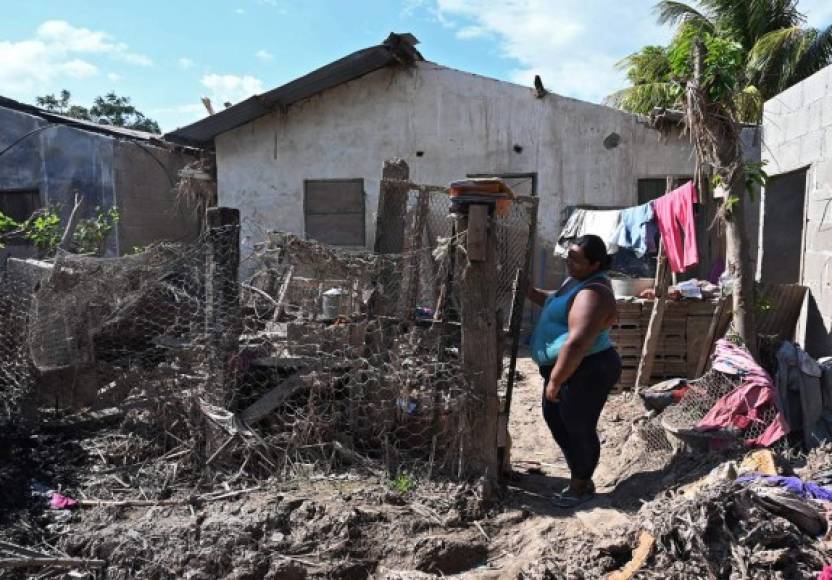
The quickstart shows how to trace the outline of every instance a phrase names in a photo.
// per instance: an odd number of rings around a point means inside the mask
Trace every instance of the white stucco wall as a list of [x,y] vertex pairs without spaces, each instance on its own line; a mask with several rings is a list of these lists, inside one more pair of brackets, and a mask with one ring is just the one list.
[[809,329],[817,351],[826,354],[832,352],[829,336],[832,325],[832,66],[829,66],[765,103],[764,109],[762,158],[768,162],[766,169],[771,176],[807,167],[803,261],[801,272],[802,283],[809,287],[824,327]]
[[[408,162],[414,183],[441,184],[476,173],[537,173],[540,204],[537,269],[547,281],[552,279],[548,248],[558,235],[563,207],[571,204],[632,206],[637,200],[637,179],[691,174],[694,165],[688,139],[676,137],[664,142],[637,117],[609,108],[551,94],[539,100],[531,89],[423,62],[407,69],[385,68],[216,137],[219,203],[240,208],[244,223],[303,234],[303,179],[364,178],[367,197],[367,244],[372,245],[382,161],[399,156]],[[606,150],[602,141],[614,131],[622,138],[617,148]],[[244,237],[244,246],[257,240]],[[514,151],[515,144],[523,148],[521,154]]]

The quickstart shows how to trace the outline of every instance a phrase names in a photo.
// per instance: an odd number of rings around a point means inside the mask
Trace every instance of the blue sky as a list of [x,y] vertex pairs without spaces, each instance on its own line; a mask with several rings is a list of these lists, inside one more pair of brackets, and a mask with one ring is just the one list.
[[[539,73],[548,89],[561,94],[596,102],[625,83],[613,63],[646,44],[666,42],[670,31],[655,24],[652,0],[232,0],[221,1],[145,0],[141,3],[85,0],[37,1],[0,0],[0,95],[32,103],[35,96],[69,89],[78,104],[89,105],[94,97],[112,90],[132,98],[135,105],[168,131],[193,121],[206,114],[199,98],[208,95],[216,107],[273,88],[360,48],[380,43],[390,31],[414,33],[425,58],[453,68],[527,85]],[[832,24],[832,0],[801,0],[799,5],[813,27]]]

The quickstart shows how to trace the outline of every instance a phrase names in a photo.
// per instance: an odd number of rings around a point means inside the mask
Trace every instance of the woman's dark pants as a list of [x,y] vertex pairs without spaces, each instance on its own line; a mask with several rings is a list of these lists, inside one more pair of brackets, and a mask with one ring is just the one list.
[[[561,386],[557,403],[552,403],[543,398],[543,416],[555,440],[561,448],[573,478],[581,480],[590,480],[598,464],[600,456],[600,443],[597,431],[599,418],[608,396],[621,376],[621,361],[614,347],[601,352],[586,356],[572,376]],[[541,374],[544,378],[544,392],[552,367],[540,367]]]

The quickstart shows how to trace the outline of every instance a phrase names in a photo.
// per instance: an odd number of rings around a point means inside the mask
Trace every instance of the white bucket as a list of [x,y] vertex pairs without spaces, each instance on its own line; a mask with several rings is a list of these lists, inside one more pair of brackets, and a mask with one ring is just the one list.
[[616,297],[625,297],[634,296],[638,297],[643,291],[654,287],[655,280],[652,278],[611,278],[611,282],[612,288]]

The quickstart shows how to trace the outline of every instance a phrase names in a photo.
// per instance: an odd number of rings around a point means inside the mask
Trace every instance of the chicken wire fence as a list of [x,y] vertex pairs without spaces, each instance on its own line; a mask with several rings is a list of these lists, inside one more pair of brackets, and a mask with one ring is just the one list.
[[[666,408],[663,412],[638,426],[638,434],[645,442],[647,451],[671,450],[673,446],[671,441],[674,437],[683,442],[704,445],[713,439],[739,442],[758,439],[776,418],[778,411],[777,405],[770,404],[760,409],[759,414],[749,421],[745,428],[731,427],[716,431],[699,431],[696,426],[713,408],[717,402],[736,390],[741,383],[741,378],[712,369],[696,380],[687,381],[684,394],[678,402]],[[775,446],[786,444],[785,440],[780,440]]]
[[[407,275],[416,277],[419,290],[417,307],[435,312],[437,303],[448,308],[439,313],[442,318],[459,319],[459,285],[452,282],[462,275],[451,251],[459,240],[454,224],[452,201],[444,187],[409,185],[387,194],[402,197],[399,205],[402,211],[382,212],[377,216],[377,226],[382,238],[378,245],[389,248],[383,232],[400,232],[404,223],[405,236],[402,245],[414,257],[406,269]],[[494,229],[496,268],[496,306],[502,317],[504,327],[508,327],[514,293],[515,280],[518,270],[524,270],[530,254],[530,239],[534,236],[537,206],[537,198],[520,196],[504,213],[494,213],[492,223]],[[430,268],[430,254],[437,256],[450,255],[449,266],[452,271],[438,269],[436,259]],[[446,302],[442,302],[441,293],[444,284],[451,290]],[[414,259],[418,255],[422,260]]]
[[0,280],[0,391],[4,420],[31,420],[83,409],[119,408],[124,440],[108,460],[119,465],[157,460],[176,461],[173,471],[201,473],[205,466],[233,477],[289,476],[344,466],[432,475],[466,476],[466,445],[476,436],[467,426],[479,405],[462,370],[460,355],[461,326],[454,316],[437,316],[436,306],[443,291],[460,299],[447,282],[461,272],[452,229],[438,201],[425,226],[424,243],[394,256],[334,248],[288,234],[270,233],[247,259],[251,278],[237,279],[239,226],[212,227],[194,244],[157,244],[138,254],[111,259],[62,254],[53,263],[12,261]]

